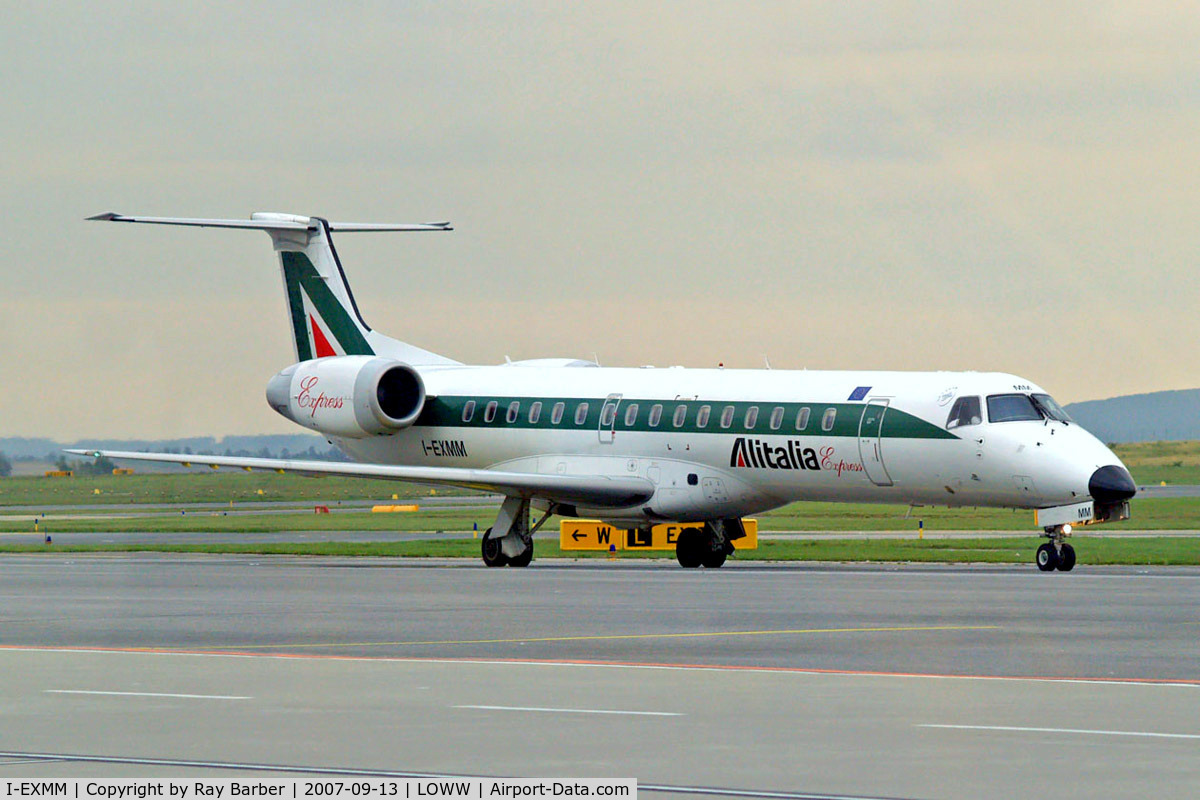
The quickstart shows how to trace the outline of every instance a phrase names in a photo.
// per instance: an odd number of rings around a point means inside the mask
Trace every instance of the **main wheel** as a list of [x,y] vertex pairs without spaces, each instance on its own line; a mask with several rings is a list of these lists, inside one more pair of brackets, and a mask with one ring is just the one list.
[[500,540],[491,538],[492,528],[488,528],[482,539],[481,546],[482,559],[485,565],[489,567],[497,567],[504,566],[508,563],[508,559],[503,553]]
[[1076,555],[1072,546],[1068,544],[1063,544],[1059,556],[1059,560],[1057,565],[1057,569],[1064,572],[1071,571],[1075,565],[1076,561]]
[[677,559],[680,565],[685,568],[694,568],[699,567],[702,561],[702,549],[705,544],[702,531],[696,528],[686,528],[681,531],[678,537],[676,549]]
[[532,560],[534,550],[532,540],[526,549],[522,551],[519,555],[509,558],[508,562],[508,566],[522,568],[528,566]]
[[1045,543],[1038,548],[1036,554],[1036,562],[1040,571],[1053,571],[1058,565],[1059,560],[1058,555],[1052,543]]
[[702,563],[705,568],[720,568],[726,561],[727,555],[724,547],[719,547],[714,550],[710,542],[705,541],[703,545],[702,556]]

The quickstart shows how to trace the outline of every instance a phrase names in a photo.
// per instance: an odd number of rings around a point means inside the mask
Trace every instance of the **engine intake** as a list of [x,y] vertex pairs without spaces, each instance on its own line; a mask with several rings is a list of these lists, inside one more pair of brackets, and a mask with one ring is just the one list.
[[328,435],[356,438],[392,434],[413,424],[423,410],[426,398],[424,384],[418,372],[410,365],[394,360],[369,356],[339,356],[301,362],[278,373],[268,384],[266,393],[268,402],[274,410],[296,423]]

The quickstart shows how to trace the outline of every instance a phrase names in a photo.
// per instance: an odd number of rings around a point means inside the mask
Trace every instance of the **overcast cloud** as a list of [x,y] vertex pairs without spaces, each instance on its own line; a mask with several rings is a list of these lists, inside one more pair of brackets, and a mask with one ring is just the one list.
[[457,231],[444,235],[341,235],[338,249],[367,321],[384,332],[474,364],[541,356],[598,356],[605,365],[667,364],[795,367],[1006,370],[1044,384],[1063,402],[1200,385],[1194,354],[1200,331],[1194,273],[1200,242],[1200,10],[1175,2],[839,2],[803,3],[417,4],[5,3],[0,49],[5,85],[1,106],[5,290],[0,297],[0,435],[148,437],[291,431],[263,400],[265,382],[292,359],[277,264],[264,234],[102,225],[81,220],[98,212],[239,217],[271,209],[361,222],[451,219]]

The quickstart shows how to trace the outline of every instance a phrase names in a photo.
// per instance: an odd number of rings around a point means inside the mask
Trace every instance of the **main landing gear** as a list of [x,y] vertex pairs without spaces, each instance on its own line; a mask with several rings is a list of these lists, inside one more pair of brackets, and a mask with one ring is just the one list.
[[1048,572],[1056,570],[1066,572],[1071,570],[1076,564],[1076,555],[1073,547],[1065,542],[1065,538],[1071,534],[1071,527],[1068,523],[1063,525],[1046,528],[1043,535],[1050,540],[1042,545],[1037,549],[1035,560],[1039,570]]
[[707,568],[720,568],[734,549],[732,540],[744,537],[745,532],[740,519],[706,521],[703,528],[697,527],[684,528],[679,534],[676,544],[676,553],[679,564],[685,568],[695,568],[702,565]]
[[530,527],[529,520],[530,503],[528,499],[517,497],[507,497],[502,505],[495,525],[487,529],[481,541],[481,553],[484,564],[489,567],[527,567],[533,559],[533,535],[549,518],[557,508],[552,504],[536,523]]

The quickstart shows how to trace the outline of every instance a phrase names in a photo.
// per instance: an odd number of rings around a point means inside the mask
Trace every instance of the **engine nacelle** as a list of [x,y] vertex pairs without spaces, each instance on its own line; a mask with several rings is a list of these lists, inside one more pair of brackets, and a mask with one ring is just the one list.
[[370,356],[336,356],[301,362],[281,371],[268,383],[266,394],[268,402],[278,413],[303,426],[328,435],[356,438],[391,434],[410,426],[419,417],[426,400],[424,384],[418,372],[407,364],[395,360]]

